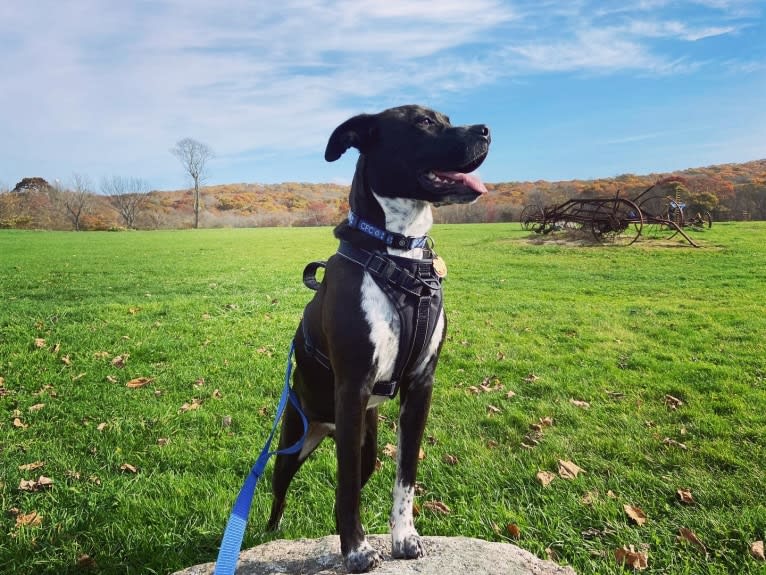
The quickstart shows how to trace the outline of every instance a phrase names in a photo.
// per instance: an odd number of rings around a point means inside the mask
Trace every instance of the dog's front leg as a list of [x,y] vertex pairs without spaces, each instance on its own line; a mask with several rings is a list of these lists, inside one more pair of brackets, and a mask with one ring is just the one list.
[[366,538],[360,519],[360,506],[362,471],[362,440],[364,433],[364,415],[369,397],[369,392],[364,393],[357,382],[345,383],[336,382],[336,424],[335,435],[337,456],[336,519],[345,566],[352,573],[363,573],[375,568],[383,561],[382,555],[370,545]]
[[410,387],[402,395],[399,420],[399,433],[397,455],[397,477],[393,492],[393,503],[390,519],[392,538],[392,555],[397,558],[415,559],[426,555],[421,539],[414,526],[413,515],[414,492],[420,447],[431,400],[432,384],[430,380]]

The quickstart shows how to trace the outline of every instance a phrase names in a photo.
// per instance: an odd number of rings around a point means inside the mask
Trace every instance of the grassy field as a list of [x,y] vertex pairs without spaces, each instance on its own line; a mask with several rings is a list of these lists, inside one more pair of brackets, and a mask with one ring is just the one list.
[[[631,247],[580,247],[530,243],[517,224],[436,227],[433,236],[450,269],[444,292],[451,326],[442,356],[421,467],[417,525],[423,535],[464,535],[515,543],[542,557],[551,556],[583,573],[623,573],[613,553],[626,545],[648,554],[648,574],[765,573],[766,563],[751,557],[750,546],[766,534],[766,223],[719,224],[696,236],[703,248],[639,243]],[[329,228],[110,233],[0,232],[0,573],[165,573],[214,558],[233,499],[268,433],[279,394],[289,340],[311,293],[300,282],[304,263],[331,255],[336,245]],[[256,494],[246,546],[276,538],[318,537],[333,532],[334,447],[328,440],[295,478],[281,533],[263,533],[270,503],[268,471]],[[380,467],[363,494],[363,521],[368,532],[386,532],[395,462],[381,448],[394,441],[395,402],[382,407]],[[571,462],[583,470],[574,480],[561,477],[559,461]],[[127,387],[138,378],[152,378],[145,386]]]

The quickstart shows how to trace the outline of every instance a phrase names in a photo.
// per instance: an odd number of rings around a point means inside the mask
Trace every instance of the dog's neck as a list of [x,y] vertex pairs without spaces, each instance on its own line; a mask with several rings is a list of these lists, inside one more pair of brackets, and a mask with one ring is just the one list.
[[[427,235],[431,227],[433,219],[430,203],[418,200],[386,197],[375,193],[366,178],[365,159],[364,155],[360,155],[358,160],[349,198],[350,207],[356,216],[378,228],[406,236],[419,237]],[[424,253],[422,248],[402,249],[387,246],[384,242],[349,226],[347,221],[336,227],[335,234],[339,239],[348,241],[364,249],[385,251],[391,255],[414,259],[423,259]]]
[[[391,198],[380,196],[372,190],[372,195],[377,201],[383,211],[385,220],[385,229],[389,231],[407,236],[426,236],[430,230],[433,222],[433,217],[430,203],[424,201],[401,198]],[[388,253],[396,256],[414,259],[423,259],[423,248],[415,248],[404,250],[388,247]]]

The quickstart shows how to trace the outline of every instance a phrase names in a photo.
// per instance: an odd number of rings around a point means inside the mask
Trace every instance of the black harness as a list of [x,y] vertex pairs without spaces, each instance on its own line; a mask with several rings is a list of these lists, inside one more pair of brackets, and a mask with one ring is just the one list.
[[[424,360],[442,310],[441,279],[434,270],[434,254],[429,248],[423,248],[424,258],[419,260],[392,256],[386,253],[361,249],[341,240],[337,255],[360,266],[370,274],[398,312],[400,329],[398,351],[391,380],[375,383],[371,393],[392,398],[396,396],[402,377],[406,371],[418,365]],[[327,369],[331,370],[329,358],[312,344],[304,317],[302,328],[306,352]],[[303,281],[310,289],[316,290],[320,287],[316,277],[317,269],[325,267],[325,262],[312,262],[304,268]]]

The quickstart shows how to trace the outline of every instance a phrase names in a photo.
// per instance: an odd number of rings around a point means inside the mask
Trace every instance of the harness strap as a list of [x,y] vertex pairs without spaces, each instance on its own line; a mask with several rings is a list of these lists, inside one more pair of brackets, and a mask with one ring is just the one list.
[[320,269],[326,269],[326,261],[314,261],[305,266],[303,273],[303,282],[305,286],[314,291],[318,290],[321,284],[316,278],[316,272]]
[[420,297],[420,288],[425,287],[433,291],[441,290],[441,281],[433,272],[432,251],[424,249],[425,260],[418,260],[416,276],[403,267],[396,264],[397,260],[401,261],[405,259],[359,248],[345,241],[341,241],[337,254],[362,267],[373,275],[380,278],[413,296]]

